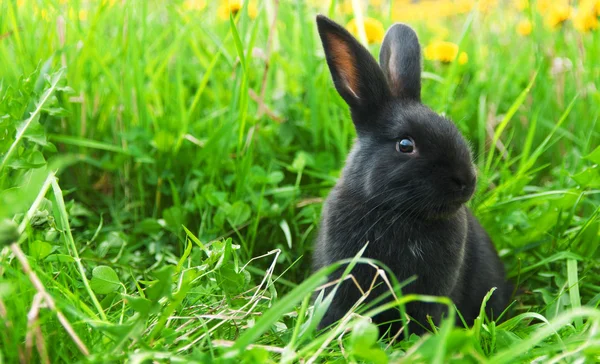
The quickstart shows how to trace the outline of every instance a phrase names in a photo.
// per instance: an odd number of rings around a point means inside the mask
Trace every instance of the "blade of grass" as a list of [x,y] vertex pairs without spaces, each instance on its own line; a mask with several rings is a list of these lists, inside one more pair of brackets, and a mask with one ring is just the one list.
[[94,293],[85,274],[85,269],[82,264],[71,230],[68,218],[68,214],[66,208],[61,188],[59,186],[55,178],[51,182],[55,199],[57,205],[56,208],[59,214],[57,217],[57,221],[62,230],[62,234],[74,258],[80,274],[81,279],[88,294],[100,316],[103,321],[107,321],[107,317],[100,303]]
[[572,100],[559,119],[553,128],[543,141],[534,151],[531,156],[524,165],[520,168],[518,173],[521,173],[521,171],[526,171],[532,167],[535,162],[544,151],[549,142],[551,141],[554,135],[562,126],[564,122],[568,116],[571,112],[574,106],[578,96],[576,95]]
[[[567,274],[569,285],[569,296],[572,309],[578,309],[581,307],[581,303],[579,291],[579,282],[577,268],[577,260],[571,259],[567,259]],[[582,318],[579,316],[574,318],[575,328],[580,329],[583,325]]]
[[43,94],[37,104],[35,110],[31,113],[29,118],[24,121],[19,127],[15,139],[7,151],[0,163],[0,174],[8,161],[19,144],[28,128],[31,126],[32,122],[38,118],[43,107],[54,92],[58,84],[62,77],[64,70],[62,69],[50,76],[50,86]]
[[49,134],[49,139],[53,141],[59,142],[64,144],[105,151],[113,152],[127,155],[131,155],[131,153],[121,147],[103,142],[98,141],[74,136],[53,134]]
[[496,144],[505,129],[508,125],[514,115],[525,100],[536,80],[538,73],[537,70],[531,79],[529,83],[526,87],[516,99],[510,107],[503,119],[496,128],[495,132],[490,145],[490,150],[486,162],[484,174],[489,175],[494,155],[495,149]]
[[578,318],[587,318],[594,321],[597,326],[600,322],[600,311],[590,308],[582,307],[577,310],[568,311],[561,314],[555,319],[551,321],[549,325],[544,326],[537,330],[530,336],[526,339],[520,342],[516,343],[505,349],[499,352],[491,358],[488,363],[493,364],[514,363],[519,361],[520,356],[526,353],[549,336],[555,333]]
[[[230,354],[234,355],[239,351],[244,349],[253,342],[263,333],[267,330],[285,313],[291,310],[299,302],[324,283],[328,276],[342,266],[347,264],[344,275],[348,273],[360,259],[367,245],[365,245],[356,255],[353,259],[337,262],[321,269],[308,278],[270,308],[253,327],[246,331],[236,342],[232,349],[233,350]],[[336,294],[333,289],[329,296]],[[318,323],[313,323],[313,328]]]
[[230,14],[230,28],[233,35],[235,47],[242,66],[242,77],[240,89],[240,102],[238,111],[239,127],[237,149],[239,153],[242,150],[243,138],[245,132],[246,118],[248,99],[247,85],[248,81],[246,57],[244,53],[243,45],[235,24],[233,14]]

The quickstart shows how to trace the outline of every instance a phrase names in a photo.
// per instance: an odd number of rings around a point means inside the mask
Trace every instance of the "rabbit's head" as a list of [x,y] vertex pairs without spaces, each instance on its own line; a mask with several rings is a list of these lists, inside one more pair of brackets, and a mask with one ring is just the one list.
[[453,214],[472,197],[476,183],[476,175],[469,146],[454,124],[449,120],[439,115],[421,103],[421,53],[418,39],[414,31],[407,25],[395,24],[387,31],[381,48],[379,65],[369,52],[349,33],[342,27],[326,17],[317,15],[317,24],[329,68],[337,91],[349,106],[358,137],[357,141],[348,159],[342,183],[344,188],[369,203],[382,204],[436,218]]

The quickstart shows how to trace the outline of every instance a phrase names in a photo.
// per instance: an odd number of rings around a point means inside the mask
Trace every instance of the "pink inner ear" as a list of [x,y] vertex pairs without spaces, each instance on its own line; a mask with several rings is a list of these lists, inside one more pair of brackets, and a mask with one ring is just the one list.
[[386,70],[388,75],[388,80],[391,91],[394,96],[399,97],[398,93],[400,89],[401,83],[399,75],[397,73],[398,68],[396,64],[397,60],[395,53],[397,49],[392,49],[389,60],[388,65],[388,69]]
[[343,83],[343,87],[347,89],[355,98],[359,99],[358,92],[359,86],[358,73],[355,66],[355,61],[350,49],[346,43],[336,35],[330,33],[327,37],[332,59]]

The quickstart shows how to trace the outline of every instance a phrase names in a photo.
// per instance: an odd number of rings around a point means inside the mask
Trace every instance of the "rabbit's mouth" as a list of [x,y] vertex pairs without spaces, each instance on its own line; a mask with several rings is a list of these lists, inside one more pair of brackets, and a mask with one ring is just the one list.
[[458,198],[449,200],[439,204],[429,211],[429,219],[443,219],[451,217],[457,213],[464,205],[470,198],[470,196],[467,198],[463,196],[462,198]]
[[447,199],[446,205],[447,204],[452,206],[457,204],[457,208],[462,205],[468,202],[472,197],[475,191],[475,186],[474,184],[468,185],[460,189],[454,189],[450,194]]
[[464,204],[464,202],[447,202],[449,203],[441,204],[434,212],[434,216],[438,218],[446,218],[451,216],[455,214]]

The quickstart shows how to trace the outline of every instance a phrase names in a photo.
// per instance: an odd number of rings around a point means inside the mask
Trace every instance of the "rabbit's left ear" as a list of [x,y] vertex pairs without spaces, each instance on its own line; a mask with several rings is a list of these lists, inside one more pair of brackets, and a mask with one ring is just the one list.
[[395,97],[420,101],[421,87],[421,51],[417,35],[412,28],[404,24],[396,23],[386,33],[380,52],[380,64],[388,83],[390,90]]

